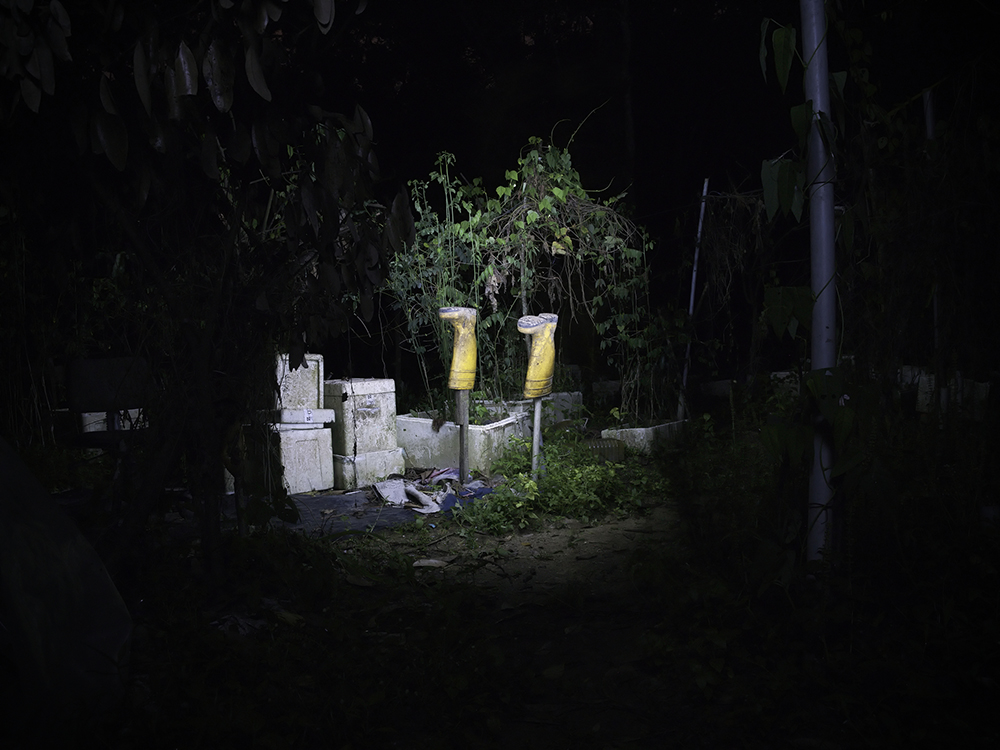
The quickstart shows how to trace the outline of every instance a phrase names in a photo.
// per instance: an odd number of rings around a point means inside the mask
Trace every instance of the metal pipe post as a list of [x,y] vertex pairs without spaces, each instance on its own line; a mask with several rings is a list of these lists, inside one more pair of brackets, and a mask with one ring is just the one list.
[[542,398],[534,398],[534,418],[533,429],[532,452],[532,476],[533,480],[537,485],[539,473],[539,462],[541,443]]
[[[827,25],[823,0],[801,0],[803,58],[806,62],[805,81],[805,97],[812,103],[813,113],[808,138],[807,180],[810,204],[811,286],[816,299],[813,310],[811,337],[811,368],[814,373],[828,373],[836,364],[836,336],[834,228],[834,171],[833,155],[821,132],[830,115],[829,79],[826,41]],[[807,560],[818,561],[828,551],[830,520],[833,503],[831,476],[833,450],[825,430],[818,430],[815,439],[812,472],[809,486]],[[832,397],[824,387],[822,397]]]
[[460,483],[464,484],[468,478],[468,439],[469,417],[469,390],[455,390],[456,402],[456,414],[459,427],[459,471]]

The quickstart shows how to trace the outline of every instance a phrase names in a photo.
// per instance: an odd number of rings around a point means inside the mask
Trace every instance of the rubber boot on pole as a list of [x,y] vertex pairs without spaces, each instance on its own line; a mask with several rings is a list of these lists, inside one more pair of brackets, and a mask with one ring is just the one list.
[[521,317],[517,324],[518,331],[531,337],[530,353],[523,397],[535,400],[532,448],[532,478],[537,484],[539,459],[541,444],[541,398],[551,393],[554,368],[555,350],[554,335],[558,319],[557,315],[550,313],[543,313],[537,316],[529,315]]
[[449,322],[454,326],[454,342],[449,382],[449,388],[455,391],[456,403],[456,420],[460,426],[459,453],[459,470],[460,482],[465,483],[468,478],[468,423],[469,391],[473,389],[475,380],[477,352],[475,331],[477,312],[474,308],[452,307],[439,308],[439,318]]

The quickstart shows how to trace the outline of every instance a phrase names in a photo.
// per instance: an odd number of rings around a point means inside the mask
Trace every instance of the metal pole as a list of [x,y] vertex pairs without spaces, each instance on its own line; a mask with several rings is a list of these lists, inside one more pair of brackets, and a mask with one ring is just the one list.
[[534,418],[533,429],[532,452],[532,476],[533,480],[537,485],[539,473],[539,462],[541,443],[542,398],[534,398]]
[[469,390],[455,390],[457,419],[460,427],[459,434],[459,481],[463,484],[468,480],[468,439],[469,417]]
[[[689,305],[689,321],[693,320],[693,316],[695,301],[696,280],[699,260],[703,221],[704,217],[709,178],[705,178],[703,187],[693,266]],[[677,413],[677,421],[681,421],[684,417],[687,407],[685,399],[687,379],[689,367],[691,350],[691,339],[689,338],[686,348],[681,391]]]
[[[827,34],[826,18],[823,0],[800,0],[802,23],[803,54],[806,65],[804,82],[806,99],[812,102],[813,114],[808,140],[807,180],[810,204],[811,288],[816,299],[813,311],[811,338],[811,365],[813,373],[828,373],[836,364],[836,332],[834,194],[833,184],[835,173],[832,154],[821,134],[822,120],[829,122],[830,110],[826,38]],[[833,496],[831,481],[833,450],[825,429],[817,429],[814,441],[814,457],[809,486],[808,523],[806,558],[810,561],[820,560],[828,548]],[[835,396],[822,387],[819,392],[831,398]]]

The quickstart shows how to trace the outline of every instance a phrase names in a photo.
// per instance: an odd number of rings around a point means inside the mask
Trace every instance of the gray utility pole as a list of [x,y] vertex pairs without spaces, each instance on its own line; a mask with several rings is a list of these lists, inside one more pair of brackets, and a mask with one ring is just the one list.
[[[835,295],[834,170],[833,155],[821,134],[822,121],[830,122],[829,76],[827,54],[827,25],[823,0],[800,0],[806,98],[812,102],[813,113],[809,132],[806,181],[809,193],[811,257],[811,288],[816,299],[813,311],[811,338],[811,367],[814,375],[827,372],[836,365],[836,312]],[[831,481],[833,450],[828,429],[817,429],[814,441],[814,457],[809,486],[807,560],[813,561],[821,559],[828,546],[832,520],[833,491]],[[818,390],[821,398],[835,397],[822,387]]]

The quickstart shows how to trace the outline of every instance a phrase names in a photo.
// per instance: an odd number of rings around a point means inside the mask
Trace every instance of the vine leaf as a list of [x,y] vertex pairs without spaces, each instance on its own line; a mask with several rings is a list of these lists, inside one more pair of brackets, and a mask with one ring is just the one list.
[[796,31],[794,27],[788,26],[776,29],[773,33],[772,40],[775,51],[775,64],[777,77],[782,93],[785,93],[792,63],[795,55],[796,39]]
[[39,110],[41,98],[41,90],[37,84],[31,79],[27,77],[22,77],[20,83],[21,95],[29,109],[37,114]]
[[71,21],[69,16],[62,3],[57,0],[51,0],[49,6],[50,17],[55,21],[67,37],[71,35]]
[[109,79],[107,75],[102,75],[100,80],[99,89],[100,100],[105,111],[109,114],[114,115],[118,114],[110,89]]
[[152,116],[152,106],[151,91],[149,77],[149,68],[146,54],[141,41],[136,44],[133,56],[133,74],[136,87],[140,100],[148,116]]
[[180,43],[175,63],[175,70],[178,95],[197,95],[198,79],[197,64],[192,52],[183,39]]
[[332,27],[335,14],[335,4],[334,0],[313,0],[314,9],[314,13],[322,33],[327,34]]
[[177,120],[181,119],[180,102],[178,96],[176,76],[176,70],[172,67],[168,67],[164,69],[164,83],[166,91],[168,117],[173,120]]
[[203,61],[202,72],[212,100],[219,112],[224,113],[229,111],[233,102],[233,92],[235,76],[235,70],[231,57],[223,53],[220,40],[214,39],[211,43],[206,53]]
[[760,65],[763,77],[766,83],[767,77],[766,59],[767,57],[766,34],[771,19],[765,17],[761,23],[759,54]]
[[254,43],[250,43],[246,45],[245,56],[245,68],[248,79],[254,91],[266,101],[271,101],[272,97],[262,71],[258,52]]
[[55,78],[52,51],[43,39],[37,39],[30,57],[26,64],[26,70],[33,76],[40,81],[42,90],[50,96],[54,94],[55,88]]
[[798,138],[799,150],[804,150],[813,114],[812,100],[806,102],[795,106],[790,109],[790,114],[793,130]]
[[46,37],[53,52],[58,59],[65,62],[72,62],[72,57],[69,51],[66,39],[70,34],[69,30],[50,18],[49,22],[46,28]]

